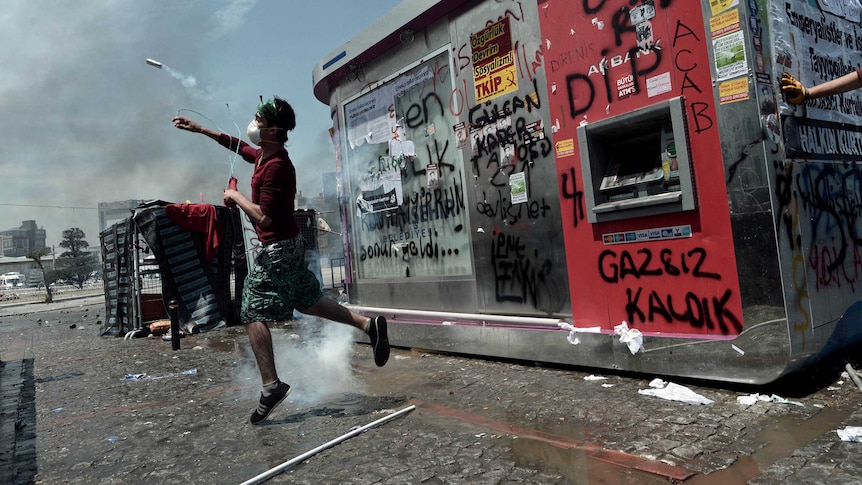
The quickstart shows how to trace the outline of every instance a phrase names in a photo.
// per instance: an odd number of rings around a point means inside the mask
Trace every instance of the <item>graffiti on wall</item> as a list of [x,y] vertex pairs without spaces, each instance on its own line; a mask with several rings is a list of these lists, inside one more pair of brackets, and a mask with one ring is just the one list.
[[[477,89],[474,104],[462,103],[457,109],[465,118],[466,144],[475,197],[476,225],[484,228],[491,240],[490,255],[493,271],[494,299],[497,303],[526,305],[549,313],[558,311],[566,302],[563,267],[555,261],[547,239],[548,231],[558,224],[559,206],[553,190],[548,190],[547,181],[552,180],[554,169],[553,147],[544,118],[546,114],[546,88],[540,78],[544,64],[543,48],[539,40],[525,41],[530,36],[517,36],[516,33],[534,29],[526,15],[521,1],[500,2],[496,6],[506,8],[496,11],[479,23],[483,28],[471,33],[471,41],[476,41],[476,34],[486,35],[503,25],[513,34],[511,45],[514,69],[507,71],[510,77],[492,96],[482,95]],[[452,48],[457,79],[471,77],[468,68],[472,66],[476,78],[476,59],[468,59],[468,54],[476,52],[476,43]]]
[[[792,255],[792,288],[796,293],[798,316],[800,331],[815,323],[807,308],[820,306],[815,302],[827,298],[831,307],[842,301],[847,305],[857,300],[862,289],[862,220],[862,176],[857,165],[862,159],[862,92],[851,91],[842,94],[808,101],[797,107],[780,102],[781,128],[787,160],[775,159],[774,197],[777,203],[775,222],[781,243]],[[776,77],[787,71],[807,86],[825,82],[856,70],[862,61],[859,48],[862,43],[862,28],[858,9],[845,2],[794,2],[771,5],[769,11],[775,37]]]
[[451,91],[451,75],[448,56],[445,52],[407,71],[389,83],[378,86],[346,105],[347,133],[352,149],[349,153],[351,181],[349,185],[356,203],[352,231],[358,271],[361,278],[466,275],[472,272],[470,239],[467,233],[463,171],[460,154],[455,147],[447,101]]
[[[545,180],[553,178],[553,149],[543,121],[545,90],[542,78],[543,54],[539,40],[523,34],[536,32],[534,23],[521,0],[497,0],[491,8],[476,9],[488,17],[462,17],[466,24],[447,52],[431,55],[393,78],[367,81],[356,97],[344,105],[346,149],[346,198],[351,207],[350,240],[359,278],[400,278],[418,276],[460,276],[473,274],[472,240],[486,240],[497,228],[504,227],[531,253],[563,254],[547,249],[547,237],[529,227],[540,222],[556,226],[559,215],[554,187]],[[500,303],[528,305],[551,313],[566,305],[564,266],[537,274],[534,265],[528,271],[517,263],[509,280],[501,268],[499,275]],[[476,77],[498,75],[501,83],[480,93]],[[481,291],[493,288],[481,280]],[[484,258],[489,247],[479,243]],[[536,261],[553,259],[536,254]],[[551,293],[541,288],[564,288]],[[469,226],[481,229],[471,235]]]
[[[723,334],[738,333],[742,330],[741,319],[727,306],[734,292],[728,287],[718,294],[714,293],[715,282],[721,282],[722,276],[708,257],[708,253],[703,247],[696,247],[684,252],[666,247],[661,249],[643,248],[636,251],[605,249],[599,257],[599,274],[604,281],[613,285],[626,284],[628,280],[636,280],[640,285],[626,287],[627,302],[625,308],[628,323],[653,323],[660,321],[665,323],[687,324],[691,327],[717,331]],[[680,299],[680,292],[669,291],[677,285],[671,283],[669,288],[663,288],[659,285],[647,285],[651,278],[692,279],[696,281],[707,280],[707,285],[691,285]],[[705,295],[698,295],[699,288],[708,288]]]
[[[483,115],[474,116],[483,106],[478,106],[470,111],[471,141],[472,152],[470,161],[473,174],[482,191],[481,198],[477,202],[477,213],[490,218],[493,223],[514,224],[545,218],[553,211],[543,195],[532,195],[532,181],[530,173],[536,162],[540,162],[551,154],[551,145],[544,133],[541,119],[531,120],[526,113],[539,108],[540,102],[537,95],[527,97],[524,103],[516,96],[513,104],[507,99],[499,109],[497,104],[485,107]],[[512,188],[516,180],[520,183],[519,190]]]
[[[809,234],[812,240],[805,254],[808,269],[813,277],[812,282],[816,291],[847,288],[851,293],[856,293],[862,273],[862,194],[862,172],[854,163],[837,164],[783,164],[779,166],[782,170],[777,175],[780,190],[776,194],[781,207],[778,224],[783,235],[792,243],[791,247],[801,254],[803,249],[801,233]],[[801,227],[802,220],[807,222],[807,227]],[[800,218],[800,212],[808,215],[804,218]]]
[[559,300],[564,298],[553,278],[553,261],[543,257],[538,249],[527,243],[526,238],[516,233],[509,233],[499,230],[494,230],[490,238],[491,259],[494,276],[494,296],[497,302],[505,302],[529,305],[536,308],[552,310],[560,304]]

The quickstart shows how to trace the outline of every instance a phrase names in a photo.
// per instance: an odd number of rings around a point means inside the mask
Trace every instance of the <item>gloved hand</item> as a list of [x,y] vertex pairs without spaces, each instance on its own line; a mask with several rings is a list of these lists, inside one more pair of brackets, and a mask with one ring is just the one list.
[[787,101],[791,104],[797,105],[803,103],[808,97],[808,92],[801,82],[797,80],[790,74],[785,72],[781,77],[781,90]]

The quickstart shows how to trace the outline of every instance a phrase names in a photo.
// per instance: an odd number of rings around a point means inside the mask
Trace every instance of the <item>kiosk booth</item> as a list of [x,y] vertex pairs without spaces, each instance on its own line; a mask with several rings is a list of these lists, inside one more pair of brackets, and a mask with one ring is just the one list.
[[765,384],[861,340],[862,232],[855,218],[861,215],[862,91],[793,106],[783,101],[777,80],[787,71],[810,87],[862,66],[860,8],[824,0],[594,0],[579,2],[564,0],[407,0],[321,61],[314,70],[314,95],[331,108],[348,267],[348,295],[353,308],[388,316],[392,344],[469,354],[754,384]]

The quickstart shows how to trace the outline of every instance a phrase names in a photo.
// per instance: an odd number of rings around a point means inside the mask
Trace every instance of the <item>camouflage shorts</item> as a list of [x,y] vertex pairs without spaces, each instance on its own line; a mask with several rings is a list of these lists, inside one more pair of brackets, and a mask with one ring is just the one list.
[[294,309],[306,309],[318,301],[322,296],[319,282],[313,273],[308,270],[304,257],[305,243],[300,235],[292,239],[276,242],[265,246],[255,260],[254,267],[246,278],[242,294],[241,319],[242,323],[282,321],[290,319]]

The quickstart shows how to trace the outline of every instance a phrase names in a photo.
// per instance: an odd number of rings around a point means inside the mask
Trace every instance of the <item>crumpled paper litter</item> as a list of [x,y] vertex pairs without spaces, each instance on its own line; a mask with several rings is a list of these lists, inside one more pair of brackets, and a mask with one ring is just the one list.
[[682,402],[690,404],[703,405],[711,404],[715,402],[699,394],[684,386],[673,383],[668,383],[660,379],[654,379],[650,384],[651,389],[646,389],[638,390],[639,394],[657,397],[668,400]]

